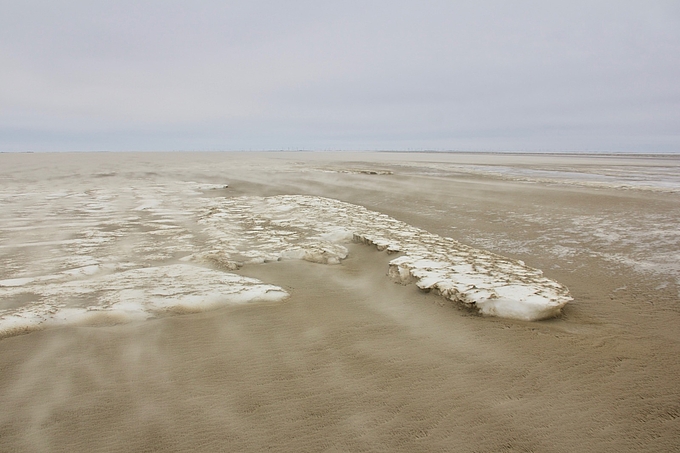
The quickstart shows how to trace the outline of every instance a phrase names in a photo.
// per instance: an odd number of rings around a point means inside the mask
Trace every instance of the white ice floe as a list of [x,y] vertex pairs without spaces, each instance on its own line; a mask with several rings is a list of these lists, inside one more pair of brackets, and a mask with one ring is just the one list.
[[483,314],[531,320],[557,315],[570,298],[566,288],[542,276],[541,272],[521,263],[444,238],[357,205],[313,196],[236,197],[206,196],[220,185],[176,182],[168,185],[149,184],[122,189],[118,186],[54,194],[49,184],[42,187],[43,193],[0,193],[6,209],[0,213],[0,258],[0,336],[56,325],[75,324],[109,324],[149,318],[161,313],[205,310],[227,304],[281,300],[288,295],[282,288],[233,274],[243,265],[289,259],[300,259],[323,264],[338,264],[348,256],[347,242],[367,243],[389,253],[400,253],[389,265],[388,273],[397,283],[415,283],[421,290],[438,292],[447,299],[477,308]]
[[345,258],[348,250],[337,242],[347,241],[351,237],[353,241],[373,245],[379,249],[403,254],[390,262],[388,273],[391,278],[402,284],[415,283],[423,290],[434,290],[447,299],[477,308],[482,314],[525,320],[540,320],[558,315],[565,304],[572,300],[566,287],[543,276],[541,271],[527,266],[523,263],[464,245],[450,238],[445,238],[414,227],[387,216],[360,206],[320,197],[288,195],[263,198],[257,197],[243,197],[215,200],[208,206],[199,222],[204,225],[215,253],[221,253],[224,260],[234,263],[252,263],[294,258],[323,263],[334,264]]
[[[166,266],[133,269],[102,275],[92,278],[34,284],[30,281],[18,283],[5,280],[0,283],[0,294],[4,300],[29,294],[37,301],[0,317],[0,336],[34,330],[56,325],[77,324],[108,324],[142,320],[164,313],[196,312],[228,305],[267,301],[279,301],[289,296],[282,288],[266,284],[254,279],[188,264],[175,264]],[[77,300],[86,300],[86,305],[78,304]]]

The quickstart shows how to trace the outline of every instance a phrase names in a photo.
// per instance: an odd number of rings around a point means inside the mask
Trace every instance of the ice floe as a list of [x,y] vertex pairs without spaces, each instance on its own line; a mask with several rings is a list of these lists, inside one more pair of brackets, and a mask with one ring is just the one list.
[[[56,325],[75,324],[107,324],[143,320],[165,313],[178,313],[202,311],[225,305],[241,304],[259,301],[280,301],[289,295],[279,287],[265,284],[257,280],[230,273],[221,272],[188,264],[173,264],[173,265],[133,269],[100,275],[96,278],[36,282],[32,279],[0,281],[0,293],[4,299],[29,294],[37,301],[0,317],[0,335],[14,334]],[[78,306],[77,300],[86,300],[85,306]]]
[[206,194],[225,185],[175,181],[171,184],[147,184],[121,189],[117,187],[55,192],[50,186],[34,187],[35,194],[12,197],[9,191],[0,193],[7,209],[0,215],[3,228],[0,238],[0,336],[56,325],[114,323],[145,319],[165,313],[205,310],[227,304],[282,300],[288,295],[282,288],[237,275],[240,266],[294,259],[335,266],[348,256],[347,244],[352,241],[375,246],[378,250],[398,254],[390,263],[386,273],[399,284],[415,283],[422,290],[435,291],[447,299],[473,307],[486,315],[532,320],[555,316],[571,298],[566,288],[544,277],[541,272],[515,261],[444,238],[357,205],[326,198],[299,195],[226,197]]
[[565,304],[572,300],[566,287],[543,276],[541,271],[527,266],[523,263],[464,245],[452,239],[439,236],[363,207],[331,199],[311,196],[284,195],[264,198],[254,197],[239,197],[223,200],[215,200],[206,209],[199,223],[204,225],[215,253],[222,252],[224,261],[230,258],[233,265],[293,258],[323,263],[334,264],[347,257],[347,248],[337,243],[349,240],[372,245],[381,250],[402,255],[389,262],[388,276],[402,284],[414,283],[423,290],[434,290],[447,299],[477,308],[482,314],[526,320],[537,320],[557,316]]

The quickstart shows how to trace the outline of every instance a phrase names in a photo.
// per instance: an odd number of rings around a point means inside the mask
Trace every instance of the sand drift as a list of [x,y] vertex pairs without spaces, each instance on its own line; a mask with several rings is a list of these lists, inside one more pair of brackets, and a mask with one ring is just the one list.
[[[50,251],[50,257],[22,266],[8,258],[0,289],[0,335],[10,335],[55,325],[76,324],[109,324],[145,319],[164,314],[194,312],[231,304],[282,300],[289,296],[284,289],[233,273],[243,265],[290,259],[300,259],[323,264],[338,264],[348,256],[347,242],[366,243],[398,256],[389,263],[388,276],[402,284],[415,283],[420,289],[437,291],[446,299],[478,309],[481,314],[534,321],[555,316],[571,298],[566,288],[522,263],[461,244],[452,239],[437,236],[366,208],[332,199],[311,196],[237,197],[203,196],[220,186],[179,182],[180,187],[156,187],[145,193],[101,190],[84,193],[63,193],[39,198],[63,217],[60,225],[75,232],[68,238],[54,239],[37,224],[8,225],[3,232],[9,240],[0,245],[3,251],[25,256],[35,250]],[[190,192],[190,196],[177,196],[177,191]],[[43,267],[58,270],[40,273]]]

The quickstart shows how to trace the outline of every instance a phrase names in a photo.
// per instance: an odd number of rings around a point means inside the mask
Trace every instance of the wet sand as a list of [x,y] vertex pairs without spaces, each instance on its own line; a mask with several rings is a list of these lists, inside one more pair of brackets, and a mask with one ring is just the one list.
[[[213,196],[300,194],[323,196],[365,206],[422,229],[528,263],[569,288],[574,299],[559,318],[531,323],[483,316],[415,288],[392,283],[385,274],[390,256],[367,246],[352,244],[348,258],[336,266],[294,260],[245,266],[235,272],[283,287],[291,296],[283,302],[257,303],[119,325],[58,327],[0,339],[0,451],[536,451],[676,451],[680,443],[680,304],[678,275],[680,196],[671,190],[548,178],[525,171],[549,169],[619,175],[631,170],[680,167],[679,158],[629,157],[299,153],[257,154],[194,154],[0,155],[2,189],[28,191],[40,184],[79,190],[181,180],[230,185]],[[50,253],[50,245],[36,253],[3,248],[4,278],[15,277],[10,267]],[[524,170],[520,176],[496,171],[493,166]]]

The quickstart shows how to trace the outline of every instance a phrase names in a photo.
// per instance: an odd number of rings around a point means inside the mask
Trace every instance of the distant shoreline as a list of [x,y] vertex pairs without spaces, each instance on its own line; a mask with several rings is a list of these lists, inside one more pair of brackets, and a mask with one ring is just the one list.
[[293,150],[282,150],[152,150],[89,150],[85,151],[73,150],[51,151],[0,151],[0,154],[53,154],[62,153],[66,154],[83,153],[200,153],[312,153],[356,153],[369,154],[373,153],[418,154],[447,154],[470,155],[543,155],[566,156],[596,156],[600,157],[609,156],[619,157],[623,156],[636,157],[673,157],[680,156],[680,150],[674,152],[604,151],[478,151],[456,150],[309,150],[305,149]]

